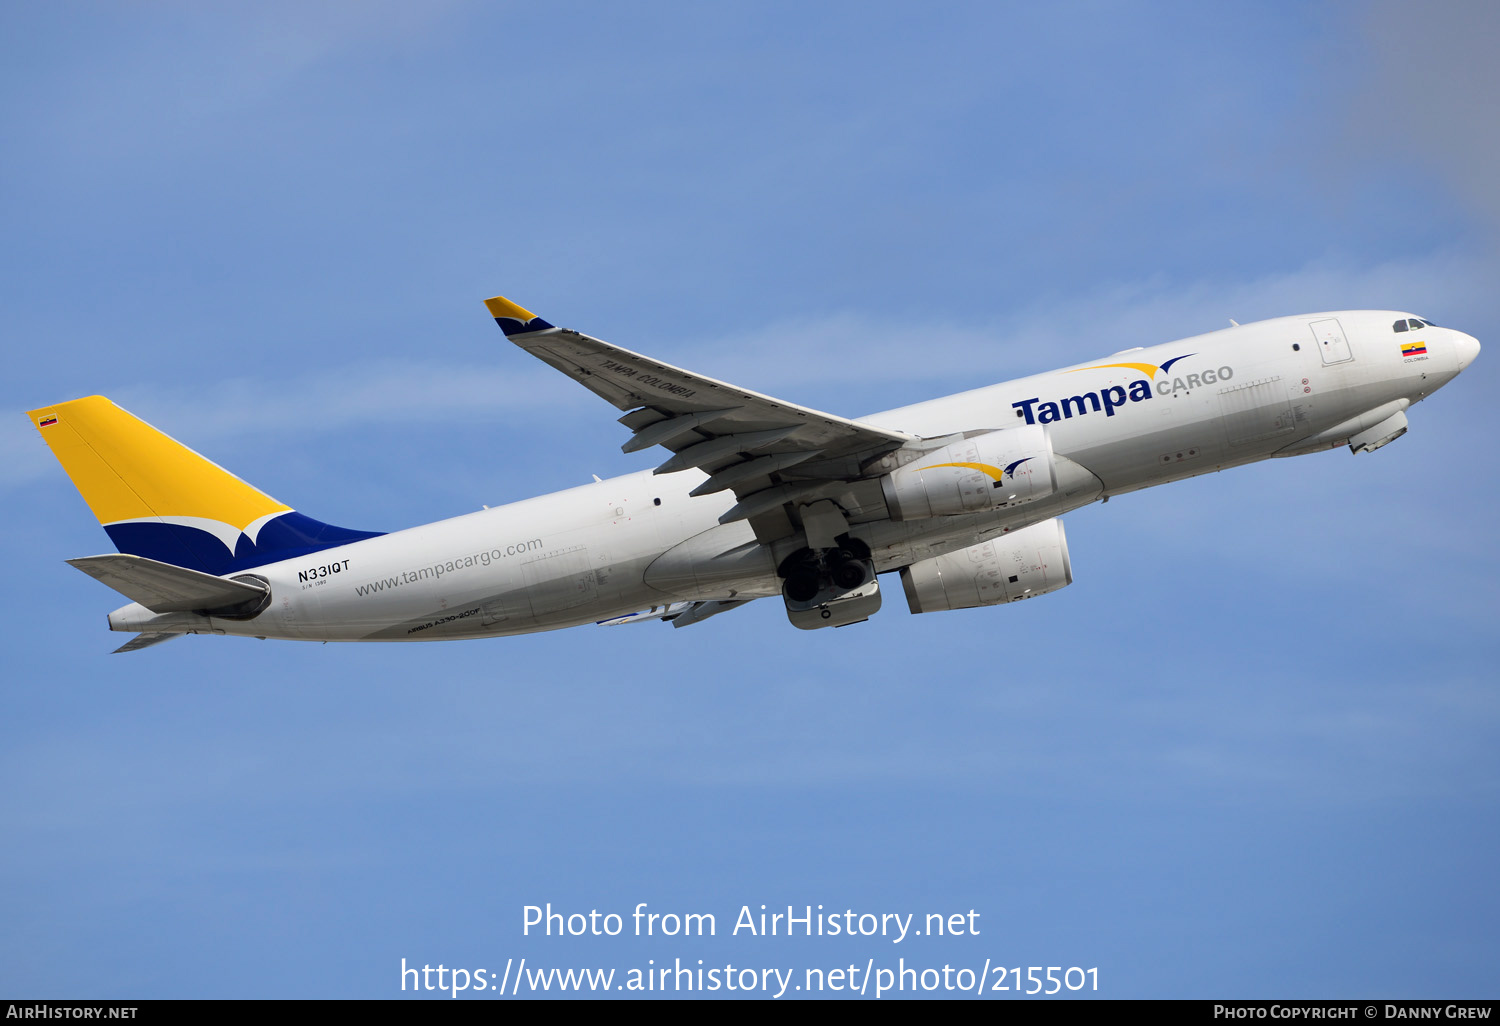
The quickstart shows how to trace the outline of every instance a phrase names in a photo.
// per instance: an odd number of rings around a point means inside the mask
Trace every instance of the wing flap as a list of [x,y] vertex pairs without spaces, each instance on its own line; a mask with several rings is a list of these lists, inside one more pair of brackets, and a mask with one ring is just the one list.
[[705,439],[678,450],[675,455],[654,469],[653,474],[675,473],[693,467],[704,468],[723,463],[726,458],[741,453],[747,454],[767,447],[788,437],[798,429],[793,426],[759,431],[728,433]]
[[820,455],[819,450],[789,452],[751,458],[741,462],[732,464],[713,474],[704,482],[689,492],[692,497],[715,493],[744,483],[758,477],[767,477],[774,472],[791,467]]
[[720,524],[725,524],[744,519],[749,519],[776,509],[789,502],[810,498],[830,488],[836,489],[840,483],[832,481],[800,481],[774,485],[752,492],[744,493],[737,503],[718,518]]
[[635,431],[634,436],[621,446],[622,451],[627,453],[641,450],[658,444],[667,445],[702,425],[706,425],[738,411],[738,407],[729,409],[664,417],[648,424]]

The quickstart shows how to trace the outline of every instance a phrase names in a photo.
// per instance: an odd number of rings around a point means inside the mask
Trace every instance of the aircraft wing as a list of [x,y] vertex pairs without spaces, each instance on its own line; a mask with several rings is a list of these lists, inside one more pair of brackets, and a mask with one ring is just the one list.
[[658,475],[696,468],[711,476],[690,494],[701,495],[731,489],[738,501],[721,519],[722,523],[749,518],[758,536],[775,538],[787,532],[773,520],[785,504],[839,496],[845,509],[860,508],[862,499],[851,497],[849,485],[886,472],[867,469],[882,456],[916,440],[913,436],[817,411],[674,367],[571,330],[559,328],[504,298],[496,296],[484,302],[510,341],[590,389],[627,414],[618,420],[634,434],[621,447],[627,453],[660,444],[674,454],[654,470]]

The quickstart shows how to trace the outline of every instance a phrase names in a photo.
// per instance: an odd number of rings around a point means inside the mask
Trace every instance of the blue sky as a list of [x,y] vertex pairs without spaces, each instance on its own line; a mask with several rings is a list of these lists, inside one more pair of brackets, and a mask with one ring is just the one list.
[[[1497,695],[1491,354],[1411,416],[1411,433],[1380,453],[1280,460],[1129,496],[1067,516],[1076,584],[1038,603],[910,617],[898,597],[869,625],[804,635],[766,602],[685,630],[643,625],[444,645],[322,646],[195,637],[121,657],[103,621],[116,596],[61,562],[109,543],[21,413],[39,404],[100,391],[309,515],[359,529],[391,530],[652,465],[650,453],[622,456],[615,410],[504,342],[478,301],[500,291],[556,321],[710,375],[851,417],[1261,316],[1353,307],[1405,308],[1491,341],[1498,325],[1494,13],[1464,5],[951,5],[936,11],[872,4],[11,5],[0,11],[0,252],[10,371],[0,381],[12,422],[0,434],[7,671],[0,686],[0,994],[49,997],[399,997],[399,961],[501,971],[505,962],[627,970],[651,959],[804,969],[848,964],[1097,966],[1106,997],[1495,996],[1500,709]],[[910,940],[729,937],[736,911],[762,905],[909,913],[980,911],[980,937]],[[717,938],[523,938],[523,905],[627,913],[643,900],[654,910],[716,914]]]

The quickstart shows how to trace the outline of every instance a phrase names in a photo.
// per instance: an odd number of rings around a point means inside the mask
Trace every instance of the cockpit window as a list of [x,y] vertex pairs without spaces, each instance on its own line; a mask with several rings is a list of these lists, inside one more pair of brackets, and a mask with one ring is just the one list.
[[1394,332],[1416,331],[1425,328],[1437,327],[1432,322],[1419,318],[1409,318],[1395,321],[1392,328]]

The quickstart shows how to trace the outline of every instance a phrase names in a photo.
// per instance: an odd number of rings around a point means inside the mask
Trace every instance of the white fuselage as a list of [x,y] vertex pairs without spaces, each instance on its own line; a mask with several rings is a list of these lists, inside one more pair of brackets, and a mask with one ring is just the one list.
[[[1036,504],[981,513],[900,521],[850,516],[851,532],[870,545],[877,570],[887,571],[1058,515],[1097,499],[1276,456],[1328,449],[1449,382],[1473,358],[1462,333],[1440,328],[1394,335],[1396,312],[1347,311],[1260,321],[865,417],[864,422],[926,437],[1045,423],[1055,452],[1091,472],[1098,486]],[[180,613],[158,617],[136,604],[112,613],[111,624],[121,630],[171,629],[309,640],[436,640],[517,634],[592,622],[682,600],[746,600],[780,593],[775,569],[785,547],[758,543],[746,520],[720,525],[718,519],[736,501],[730,492],[688,497],[705,475],[693,469],[675,474],[636,473],[337,547],[253,570],[272,586],[272,605],[252,620],[236,621]],[[1320,341],[1311,325],[1335,319],[1344,337]],[[1421,340],[1427,352],[1403,357],[1401,342]],[[1127,364],[1166,367],[1151,376]]]

